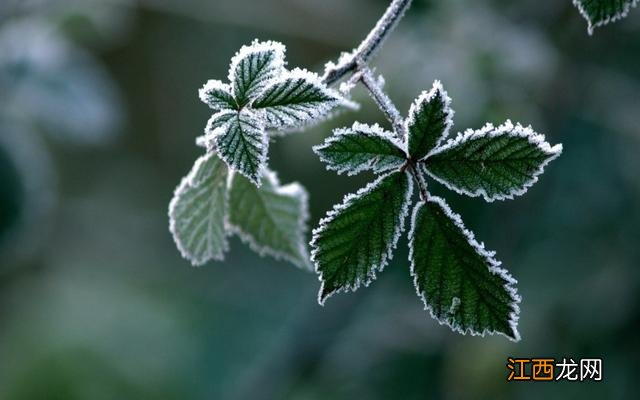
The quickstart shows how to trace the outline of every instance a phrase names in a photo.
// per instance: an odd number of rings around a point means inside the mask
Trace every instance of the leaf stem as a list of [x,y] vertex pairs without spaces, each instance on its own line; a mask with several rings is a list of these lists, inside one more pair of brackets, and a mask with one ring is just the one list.
[[374,77],[372,72],[364,63],[358,62],[358,71],[360,74],[360,80],[367,89],[378,106],[392,125],[396,134],[401,141],[404,141],[405,135],[405,131],[404,120],[393,102],[383,90],[379,82]]
[[416,164],[409,162],[411,173],[418,184],[420,196],[421,201],[426,201],[428,197],[427,184],[419,170],[419,165],[417,168]]
[[393,0],[383,15],[359,46],[350,53],[343,54],[337,62],[331,62],[327,64],[323,78],[323,82],[328,85],[332,85],[346,75],[358,69],[358,62],[367,63],[377,52],[385,40],[398,24],[411,4],[413,0]]

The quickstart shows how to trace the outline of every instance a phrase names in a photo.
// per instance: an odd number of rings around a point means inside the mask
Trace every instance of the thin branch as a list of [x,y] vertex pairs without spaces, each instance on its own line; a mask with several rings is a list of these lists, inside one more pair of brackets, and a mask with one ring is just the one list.
[[367,63],[377,52],[385,40],[394,29],[412,3],[412,0],[393,0],[381,18],[360,45],[350,53],[344,55],[336,62],[328,63],[324,73],[323,80],[327,85],[331,85],[339,80],[347,74],[358,69],[358,62],[362,62]]
[[405,135],[405,130],[403,118],[392,101],[382,89],[378,81],[374,77],[370,69],[362,63],[358,63],[358,71],[361,75],[360,80],[368,90],[378,106],[392,125],[396,134],[401,141],[404,141]]

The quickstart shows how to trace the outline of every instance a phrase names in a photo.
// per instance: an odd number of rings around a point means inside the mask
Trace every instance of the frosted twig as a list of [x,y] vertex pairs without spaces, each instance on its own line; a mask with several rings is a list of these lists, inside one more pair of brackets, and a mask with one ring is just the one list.
[[360,45],[350,53],[343,54],[337,62],[331,62],[327,64],[323,78],[324,84],[331,85],[349,73],[357,70],[359,61],[364,63],[368,62],[381,46],[384,41],[394,29],[412,3],[412,0],[393,0],[381,18]]
[[370,69],[363,63],[358,63],[358,70],[361,76],[360,79],[361,81],[371,94],[380,109],[391,123],[396,134],[401,141],[403,141],[405,136],[405,131],[404,120],[396,107],[388,96],[379,85],[379,82],[374,77]]

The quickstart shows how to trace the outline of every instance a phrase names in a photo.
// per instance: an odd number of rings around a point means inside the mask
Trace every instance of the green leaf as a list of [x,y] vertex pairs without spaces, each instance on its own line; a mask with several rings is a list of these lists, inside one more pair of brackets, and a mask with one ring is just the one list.
[[215,131],[214,139],[217,150],[220,156],[228,165],[233,170],[245,176],[257,185],[260,186],[260,178],[266,163],[268,148],[268,139],[264,127],[264,121],[253,112],[246,108],[235,115]]
[[199,91],[199,96],[201,100],[211,108],[215,113],[226,109],[237,109],[238,107],[234,98],[231,92],[231,87],[218,80],[209,80]]
[[234,96],[239,107],[245,106],[267,86],[271,83],[271,80],[280,76],[284,71],[285,48],[282,44],[270,41],[266,42],[255,41],[249,46],[243,46],[237,54],[232,58],[229,74],[229,80],[232,84]]
[[444,139],[447,137],[449,130],[453,124],[453,111],[450,107],[451,100],[439,81],[435,81],[432,89],[428,92],[423,92],[413,104],[409,112],[409,116],[405,122],[406,128],[408,135],[408,151],[411,158],[417,161],[423,158]]
[[326,140],[324,144],[312,148],[323,162],[327,163],[327,168],[336,171],[340,174],[345,172],[349,175],[354,175],[365,170],[371,170],[379,172],[401,167],[406,160],[406,155],[402,145],[391,132],[385,131],[377,125],[371,126],[355,123],[352,128],[335,130],[333,135]]
[[563,145],[550,146],[542,135],[537,134],[530,128],[514,125],[509,121],[495,129],[490,123],[478,132],[469,130],[432,152],[425,161],[429,175],[456,192],[470,196],[482,196],[488,201],[510,199],[517,195],[522,195],[535,183],[547,164],[561,154]]
[[205,128],[205,135],[201,136],[196,139],[196,145],[207,148],[209,152],[215,148],[215,137],[219,134],[221,129],[224,128],[227,123],[238,116],[238,112],[233,110],[226,109],[214,114],[209,120]]
[[227,183],[228,169],[215,153],[210,153],[197,160],[190,173],[185,177],[177,188],[169,207],[170,230],[181,254],[195,266],[203,265],[210,260],[222,260],[228,247],[224,224],[224,220],[227,206]]
[[328,116],[331,110],[345,102],[338,93],[330,89],[323,83],[318,75],[301,69],[296,69],[287,73],[267,87],[252,103],[251,107],[255,109],[265,109],[268,126],[274,128],[291,128],[302,127]]
[[418,295],[423,301],[426,307],[438,321],[463,334],[481,335],[499,333],[515,341],[520,339],[517,327],[520,297],[514,286],[517,282],[500,265],[494,258],[494,253],[486,250],[475,239],[473,233],[465,228],[459,215],[453,213],[443,199],[436,197],[431,197],[428,202],[419,202],[413,212],[411,229],[409,236],[411,272]]
[[573,0],[573,3],[579,10],[588,23],[588,30],[590,35],[594,33],[595,28],[617,21],[627,16],[631,8],[637,6],[639,0]]
[[262,185],[258,188],[244,177],[237,175],[233,175],[230,193],[230,204],[228,222],[230,231],[237,233],[244,242],[248,243],[251,249],[262,255],[269,255],[279,259],[284,259],[301,268],[310,268],[309,256],[307,250],[305,235],[307,231],[306,222],[308,218],[308,196],[304,188],[297,183],[281,186],[274,172],[268,171],[262,179]]
[[312,250],[311,259],[315,264],[322,283],[318,298],[320,305],[333,293],[350,290],[354,291],[362,285],[368,286],[376,277],[376,273],[384,268],[392,256],[393,250],[403,229],[413,189],[413,181],[407,172],[393,172],[379,178],[354,194],[346,196],[342,204],[335,206],[320,223],[319,227],[314,230],[311,244]]

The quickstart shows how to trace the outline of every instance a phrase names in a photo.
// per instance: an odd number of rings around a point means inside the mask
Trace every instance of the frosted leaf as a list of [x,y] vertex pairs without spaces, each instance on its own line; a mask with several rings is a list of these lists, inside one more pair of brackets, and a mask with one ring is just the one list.
[[231,109],[235,110],[239,108],[232,93],[232,89],[229,85],[217,80],[209,80],[199,91],[199,96],[202,102],[208,105],[215,113],[226,109]]
[[242,107],[249,103],[257,94],[270,84],[273,79],[277,78],[284,72],[285,62],[285,46],[280,43],[270,41],[264,42],[260,42],[256,40],[249,46],[243,46],[232,59],[229,74],[229,81],[231,82],[235,99],[238,106]]
[[207,148],[209,151],[215,149],[215,137],[225,125],[227,123],[238,115],[238,112],[233,110],[223,110],[213,115],[209,120],[205,128],[205,135],[201,136],[196,139],[196,145]]
[[354,194],[346,196],[341,204],[335,206],[320,223],[318,228],[313,231],[311,258],[315,265],[322,283],[318,298],[320,305],[333,293],[350,290],[354,291],[362,285],[367,286],[375,279],[377,271],[382,271],[391,258],[400,235],[404,228],[404,222],[407,215],[413,188],[412,178],[405,172],[393,172],[379,178]]
[[577,7],[582,15],[588,21],[588,30],[591,36],[596,28],[617,21],[627,16],[631,8],[637,6],[639,0],[573,0],[573,4]]
[[351,128],[339,129],[321,145],[313,147],[314,151],[326,165],[328,169],[336,171],[340,174],[345,173],[353,175],[365,170],[371,170],[379,172],[401,167],[407,159],[403,144],[396,139],[393,133],[384,130],[378,125],[370,126],[356,122]]
[[466,229],[459,215],[454,214],[442,198],[432,197],[426,202],[419,202],[414,209],[409,237],[411,272],[417,293],[433,317],[441,323],[462,334],[481,335],[499,333],[514,341],[519,341],[520,337],[517,328],[520,298],[514,286],[517,282],[508,272],[500,267],[501,263],[494,258],[495,253],[485,250],[484,246],[476,241],[472,232]]
[[322,118],[328,117],[330,112],[339,105],[348,103],[335,91],[330,89],[323,83],[318,75],[302,69],[297,69],[288,72],[265,88],[251,104],[252,109],[264,109],[266,113],[267,123],[270,128],[285,128],[303,127]]
[[184,258],[189,259],[194,266],[200,266],[211,260],[222,260],[228,247],[224,223],[225,216],[228,205],[227,192],[227,183],[228,169],[215,153],[210,153],[201,157],[197,160],[190,173],[185,177],[177,188],[169,207],[170,230],[178,248]]
[[268,150],[268,138],[264,128],[264,121],[260,118],[252,111],[244,108],[241,112],[235,113],[234,117],[222,125],[214,136],[215,145],[220,157],[224,160],[231,169],[242,174],[251,180],[254,184],[259,185],[261,176],[266,163]]
[[547,164],[562,153],[562,145],[551,146],[545,140],[544,136],[536,133],[529,127],[525,128],[508,122],[496,128],[489,124],[477,131],[469,130],[436,149],[424,160],[429,175],[456,192],[474,197],[482,195],[487,201],[511,199],[515,196],[522,195],[535,183]]
[[274,172],[267,171],[262,179],[262,184],[259,188],[242,176],[235,174],[232,179],[230,194],[230,203],[228,219],[228,227],[230,231],[238,234],[243,241],[249,244],[250,248],[261,255],[267,255],[286,260],[301,268],[311,269],[305,236],[307,231],[308,209],[308,195],[304,188],[297,183],[281,186]]
[[450,129],[453,124],[452,118],[454,113],[450,106],[451,100],[439,81],[436,80],[431,90],[423,92],[415,101],[410,108],[409,115],[405,122],[406,131],[408,135],[407,141],[409,154],[413,160],[419,160],[423,158],[434,148],[440,144],[440,142],[446,138]]

